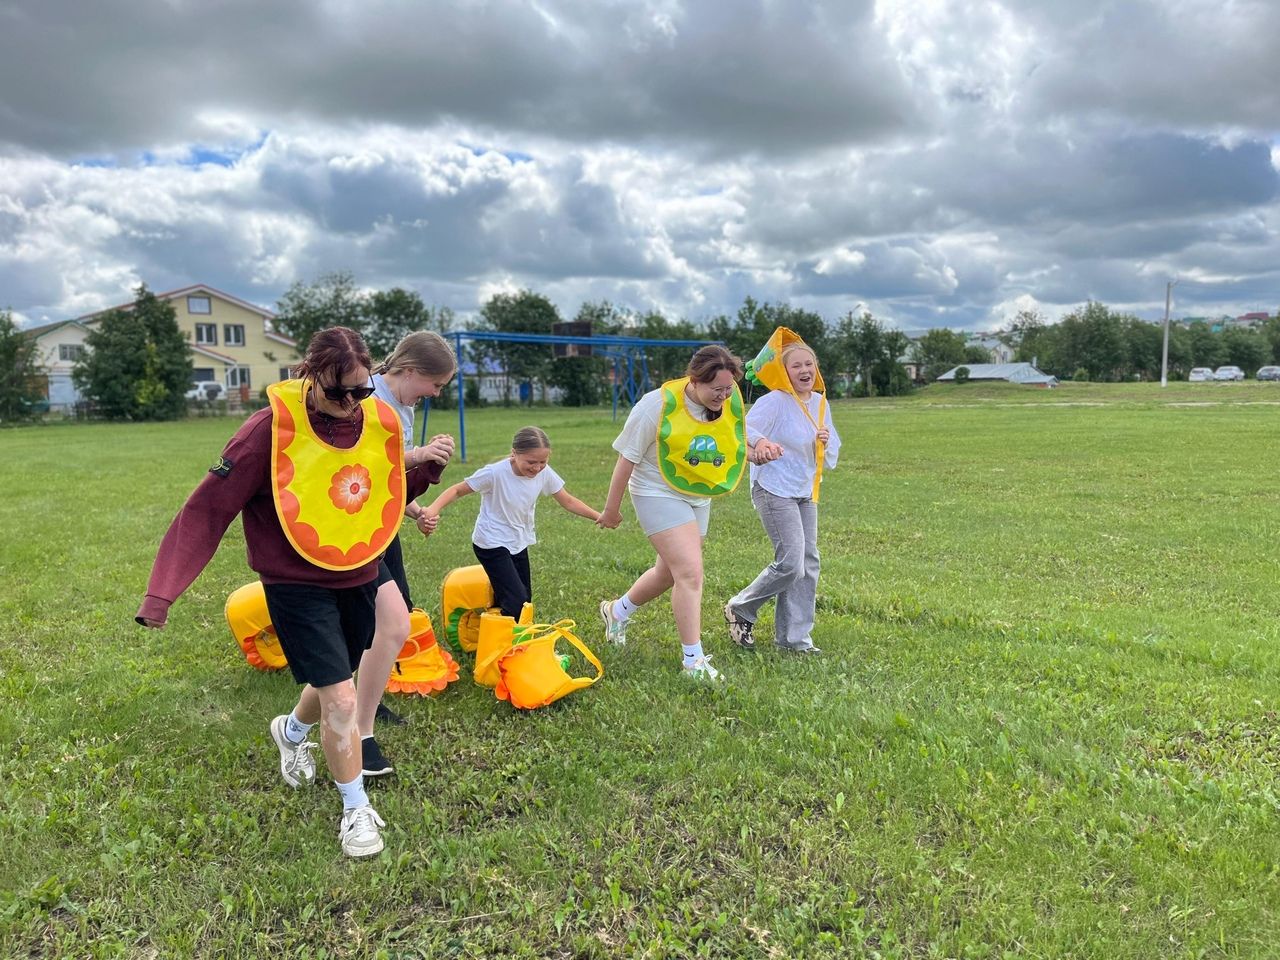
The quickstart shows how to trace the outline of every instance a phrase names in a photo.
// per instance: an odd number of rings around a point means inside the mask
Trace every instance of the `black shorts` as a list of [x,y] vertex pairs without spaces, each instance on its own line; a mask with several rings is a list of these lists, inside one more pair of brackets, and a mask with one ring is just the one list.
[[378,578],[358,587],[335,589],[306,584],[267,584],[264,588],[268,611],[282,649],[295,680],[318,688],[334,685],[351,679],[366,648],[371,644],[376,624],[375,599],[379,585],[392,579],[384,564],[380,564]]

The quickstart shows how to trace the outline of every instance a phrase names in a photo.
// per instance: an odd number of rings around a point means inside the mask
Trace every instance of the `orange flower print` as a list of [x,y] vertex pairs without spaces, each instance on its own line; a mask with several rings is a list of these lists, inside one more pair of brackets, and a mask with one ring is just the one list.
[[371,494],[371,478],[368,470],[358,463],[341,469],[333,475],[328,493],[334,505],[350,514],[359,512]]

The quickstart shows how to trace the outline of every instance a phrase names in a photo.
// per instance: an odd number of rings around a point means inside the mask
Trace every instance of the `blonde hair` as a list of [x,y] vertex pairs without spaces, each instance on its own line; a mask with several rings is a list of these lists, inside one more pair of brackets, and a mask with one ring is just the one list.
[[528,426],[517,431],[512,441],[512,450],[516,453],[527,453],[541,449],[551,449],[551,444],[547,435],[541,428],[534,426]]
[[407,335],[400,341],[390,355],[372,371],[380,375],[407,370],[417,371],[425,376],[453,375],[457,369],[457,360],[452,348],[441,335],[433,331],[418,331]]
[[788,359],[791,354],[800,350],[807,352],[813,357],[814,361],[815,367],[819,367],[819,361],[816,353],[812,348],[802,341],[794,341],[785,346],[781,354],[781,362],[785,368]]

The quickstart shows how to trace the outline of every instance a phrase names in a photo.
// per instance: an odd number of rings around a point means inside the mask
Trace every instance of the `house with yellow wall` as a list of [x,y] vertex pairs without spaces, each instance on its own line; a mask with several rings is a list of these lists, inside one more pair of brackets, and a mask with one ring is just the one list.
[[[256,396],[264,386],[288,378],[290,368],[302,358],[293,339],[272,331],[273,312],[206,285],[193,285],[155,295],[173,305],[178,326],[187,336],[194,366],[193,381],[215,381],[225,385],[229,398]],[[74,322],[86,329],[92,329],[107,313],[117,309],[131,309],[132,302],[76,318]]]

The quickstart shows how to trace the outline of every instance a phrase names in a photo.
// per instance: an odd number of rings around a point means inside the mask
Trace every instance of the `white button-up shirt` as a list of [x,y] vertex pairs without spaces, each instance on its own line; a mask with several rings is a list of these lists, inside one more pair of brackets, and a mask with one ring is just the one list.
[[[758,483],[767,491],[779,497],[807,498],[812,494],[816,471],[816,428],[804,412],[797,397],[785,391],[775,390],[762,397],[751,406],[746,418],[747,441],[753,444],[763,438],[779,444],[784,448],[783,457],[762,465],[751,464],[750,479],[752,484]],[[829,430],[824,459],[824,469],[834,469],[837,464],[841,441],[832,421],[830,407],[827,403],[822,424]],[[810,416],[817,421],[823,395],[815,392],[809,396],[808,405]]]

